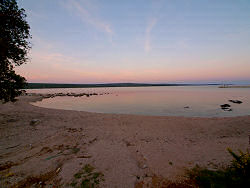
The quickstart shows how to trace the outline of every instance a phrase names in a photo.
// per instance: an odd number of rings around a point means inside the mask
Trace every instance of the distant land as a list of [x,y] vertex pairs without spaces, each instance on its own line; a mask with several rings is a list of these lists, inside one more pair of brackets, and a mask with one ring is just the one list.
[[218,85],[222,85],[220,84],[159,84],[141,83],[114,83],[96,84],[66,84],[48,83],[28,83],[26,87],[23,89],[37,89],[56,88],[89,88],[108,87],[145,87],[164,86],[199,86]]
[[219,88],[250,88],[250,85],[221,85],[223,86],[219,86]]

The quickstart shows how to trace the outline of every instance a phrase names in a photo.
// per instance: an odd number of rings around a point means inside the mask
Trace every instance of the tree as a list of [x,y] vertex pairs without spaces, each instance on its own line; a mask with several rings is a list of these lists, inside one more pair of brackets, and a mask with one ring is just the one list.
[[30,27],[26,20],[26,15],[24,9],[18,7],[16,0],[0,0],[0,99],[4,102],[15,101],[15,97],[21,94],[21,90],[26,84],[25,78],[17,74],[14,70],[14,66],[19,66],[28,61],[27,54],[31,47],[29,40],[31,36],[29,32],[30,31]]

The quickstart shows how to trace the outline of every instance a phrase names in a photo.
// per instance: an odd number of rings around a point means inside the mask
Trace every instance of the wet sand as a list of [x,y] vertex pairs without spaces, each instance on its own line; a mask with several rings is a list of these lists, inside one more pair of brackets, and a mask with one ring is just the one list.
[[42,99],[34,96],[24,96],[14,103],[0,104],[0,187],[10,187],[35,186],[39,184],[45,187],[68,187],[76,179],[74,175],[84,166],[88,164],[94,167],[96,171],[103,173],[105,180],[101,182],[101,187],[133,187],[139,182],[151,183],[154,176],[163,177],[175,181],[181,181],[186,168],[190,168],[196,165],[204,165],[212,168],[214,164],[226,165],[232,158],[225,149],[229,147],[236,151],[240,149],[244,151],[249,148],[250,116],[239,117],[211,118],[166,117],[148,116],[104,114],[64,110],[49,109],[32,106],[29,102]]

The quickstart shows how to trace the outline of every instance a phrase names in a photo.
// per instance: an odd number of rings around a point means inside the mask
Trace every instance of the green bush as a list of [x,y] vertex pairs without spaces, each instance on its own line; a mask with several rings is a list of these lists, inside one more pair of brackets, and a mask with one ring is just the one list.
[[218,168],[214,170],[210,170],[206,168],[198,166],[195,167],[187,172],[188,176],[190,180],[194,181],[197,186],[207,188],[217,188],[244,187],[250,187],[250,154],[248,150],[247,150],[246,154],[239,150],[239,154],[234,153],[231,149],[228,148],[228,152],[232,155],[233,159],[228,167],[220,168]]
[[74,175],[74,179],[70,184],[71,187],[82,188],[96,188],[100,187],[100,183],[104,181],[104,177],[103,173],[99,172],[96,171],[94,167],[89,164],[86,164],[82,169],[75,174]]

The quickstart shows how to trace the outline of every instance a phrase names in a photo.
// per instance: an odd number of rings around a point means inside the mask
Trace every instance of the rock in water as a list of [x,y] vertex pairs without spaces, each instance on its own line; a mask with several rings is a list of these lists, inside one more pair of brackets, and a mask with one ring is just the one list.
[[230,108],[221,108],[225,111],[232,111],[232,109]]
[[228,108],[232,106],[228,104],[224,104],[219,106],[221,106],[221,108]]
[[243,102],[239,100],[229,100],[229,102],[236,103],[237,104],[241,104]]
[[224,105],[220,105],[222,110],[227,111],[232,111],[231,107],[230,109],[231,105],[227,104],[222,104]]

